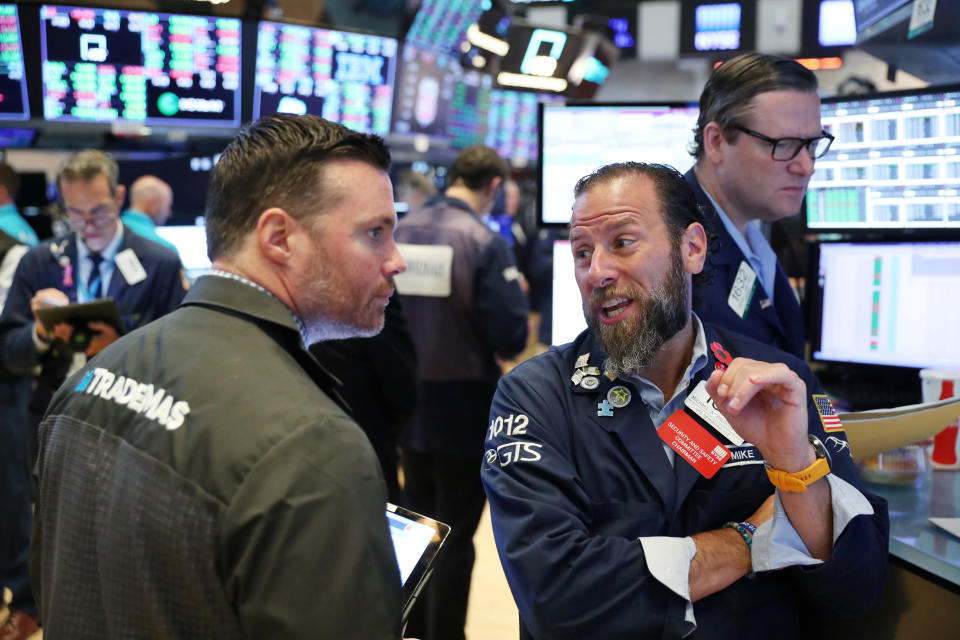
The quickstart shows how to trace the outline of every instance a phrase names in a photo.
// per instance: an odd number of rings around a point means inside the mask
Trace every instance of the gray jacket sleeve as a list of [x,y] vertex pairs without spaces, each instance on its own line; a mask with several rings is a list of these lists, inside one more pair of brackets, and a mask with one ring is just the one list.
[[395,639],[400,638],[401,583],[385,516],[386,493],[377,460],[362,431],[345,418],[330,417],[321,425],[307,425],[285,438],[254,464],[224,515],[221,569],[229,599],[235,603],[246,636],[278,638],[344,638]]

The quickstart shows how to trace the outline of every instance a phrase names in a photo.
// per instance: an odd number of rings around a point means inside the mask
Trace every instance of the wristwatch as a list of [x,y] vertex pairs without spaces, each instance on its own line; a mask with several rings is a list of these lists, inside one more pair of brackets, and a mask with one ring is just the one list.
[[790,473],[777,469],[765,464],[766,471],[770,481],[774,486],[783,491],[794,492],[805,492],[807,487],[829,473],[831,469],[831,463],[829,454],[824,446],[816,436],[808,433],[808,438],[815,451],[816,459],[813,463],[804,469]]

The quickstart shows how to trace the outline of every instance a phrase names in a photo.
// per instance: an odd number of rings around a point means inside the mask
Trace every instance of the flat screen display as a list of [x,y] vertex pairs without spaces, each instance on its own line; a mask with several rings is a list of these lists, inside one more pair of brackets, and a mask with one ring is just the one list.
[[822,361],[917,368],[929,367],[955,369],[960,361],[960,333],[956,329],[956,320],[960,311],[960,242],[889,242],[853,243],[840,242],[819,244],[819,261],[814,304],[817,321],[813,327],[813,358]]
[[541,101],[554,101],[555,96],[527,92],[492,90],[490,100],[490,108],[487,118],[487,130],[484,143],[497,151],[500,156],[517,164],[534,163],[538,157],[538,106]]
[[588,326],[583,313],[582,299],[575,279],[574,262],[569,240],[555,240],[553,248],[553,277],[551,318],[552,322],[551,344],[558,345],[568,343],[575,339]]
[[960,89],[960,85],[886,94],[823,99],[821,109],[821,122],[836,138],[829,153],[818,161],[807,192],[806,224],[811,231],[846,230],[960,229]]
[[542,109],[540,140],[540,221],[545,224],[568,224],[570,220],[574,186],[579,179],[606,164],[625,161],[653,162],[671,165],[681,172],[686,172],[695,162],[687,149],[692,140],[699,109],[695,103],[633,104],[590,104],[574,105],[558,103],[544,103]]
[[241,22],[234,18],[171,14],[96,8],[44,5],[41,9],[40,38],[43,73],[44,118],[48,120],[79,122],[103,122],[124,121],[155,125],[240,126]]
[[447,126],[447,136],[452,147],[461,148],[475,144],[483,144],[492,148],[503,158],[517,165],[524,166],[535,161],[538,153],[538,105],[541,100],[554,99],[554,96],[525,92],[494,89],[492,76],[468,70],[455,85]]
[[395,99],[393,131],[402,134],[421,134],[441,138],[447,135],[448,121],[456,85],[462,76],[462,69],[453,57],[441,54],[406,43],[403,48]]
[[342,124],[356,131],[385,135],[389,133],[398,45],[394,38],[261,21],[258,31],[253,117],[279,112],[301,114],[311,113]]
[[18,17],[17,6],[12,4],[0,4],[0,120],[26,120],[30,117],[24,68],[21,35]]
[[818,35],[817,39],[819,47],[852,46],[856,40],[856,24],[853,4],[852,0],[820,0],[818,15]]
[[405,42],[446,55],[459,55],[462,45],[466,40],[467,29],[478,21],[484,10],[484,5],[489,6],[489,0],[423,0],[407,34]]
[[207,254],[207,246],[205,226],[201,225],[185,225],[181,226],[160,226],[156,228],[157,234],[175,246],[179,255],[188,278],[192,281],[212,269],[212,264]]
[[854,0],[857,29],[861,31],[874,24],[894,11],[902,6],[911,2],[911,0]]

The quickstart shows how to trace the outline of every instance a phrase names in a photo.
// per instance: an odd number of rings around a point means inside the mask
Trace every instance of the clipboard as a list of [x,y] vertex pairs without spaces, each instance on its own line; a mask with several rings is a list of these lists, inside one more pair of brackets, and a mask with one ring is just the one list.
[[102,298],[91,302],[39,308],[35,310],[35,314],[48,333],[52,333],[54,325],[65,322],[69,324],[74,328],[68,345],[75,350],[81,351],[86,349],[95,332],[88,327],[89,321],[101,321],[112,325],[117,331],[118,335],[122,335],[124,331],[123,323],[113,298]]

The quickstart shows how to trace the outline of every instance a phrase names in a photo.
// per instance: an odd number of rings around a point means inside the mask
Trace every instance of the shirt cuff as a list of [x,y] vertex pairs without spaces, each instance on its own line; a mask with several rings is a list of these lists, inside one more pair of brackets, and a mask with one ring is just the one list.
[[40,354],[44,354],[50,349],[51,343],[42,340],[38,334],[36,320],[32,327],[31,334],[36,351]]
[[689,574],[690,564],[696,553],[696,544],[691,537],[676,537],[655,536],[638,538],[643,549],[648,569],[654,578],[686,601],[683,636],[685,637],[697,629],[693,609],[693,605],[690,601]]
[[[809,565],[822,564],[821,560],[812,557],[802,540],[783,509],[778,489],[775,497],[773,518],[759,526],[754,534],[751,556],[754,571],[768,571],[794,565]],[[844,480],[832,474],[825,476],[830,484],[833,521],[832,537],[834,544],[852,519],[859,515],[872,515],[874,511],[871,505],[859,490]]]

